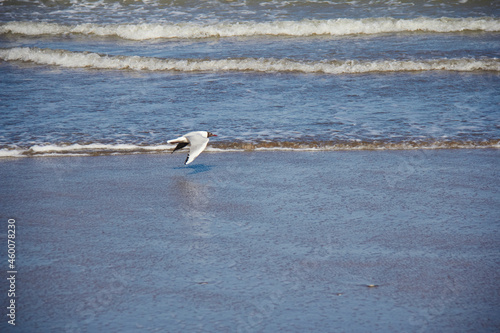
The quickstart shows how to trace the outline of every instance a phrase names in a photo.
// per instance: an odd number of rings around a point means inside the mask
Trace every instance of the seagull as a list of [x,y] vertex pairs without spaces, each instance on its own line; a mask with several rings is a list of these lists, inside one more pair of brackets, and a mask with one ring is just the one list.
[[171,140],[166,141],[170,144],[178,143],[172,153],[176,151],[185,147],[185,146],[190,145],[190,150],[185,162],[183,163],[186,165],[191,163],[206,147],[209,141],[208,137],[218,136],[210,132],[206,131],[193,131],[195,132],[190,132],[178,138]]

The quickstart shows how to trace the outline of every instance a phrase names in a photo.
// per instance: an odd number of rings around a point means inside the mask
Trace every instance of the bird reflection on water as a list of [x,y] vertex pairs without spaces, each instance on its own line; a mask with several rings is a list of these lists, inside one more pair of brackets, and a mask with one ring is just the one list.
[[190,169],[193,170],[186,175],[191,175],[205,172],[209,171],[214,167],[210,165],[200,164],[196,164],[194,165],[189,165],[181,167],[177,167],[173,169]]
[[[211,235],[211,224],[210,222],[213,217],[213,212],[211,212],[211,198],[209,186],[203,183],[191,180],[186,176],[178,176],[176,180],[173,183],[172,193],[176,193],[175,198],[173,201],[179,210],[181,219],[190,232],[193,236],[208,237]],[[207,166],[197,166],[189,167],[194,169],[193,173],[204,172]]]

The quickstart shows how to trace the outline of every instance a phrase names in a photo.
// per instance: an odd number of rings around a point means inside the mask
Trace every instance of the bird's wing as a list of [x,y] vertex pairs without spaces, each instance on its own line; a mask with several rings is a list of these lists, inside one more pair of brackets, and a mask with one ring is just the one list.
[[168,140],[167,143],[171,144],[178,143],[189,143],[188,139],[184,136],[182,136],[172,140]]
[[206,147],[209,141],[209,139],[198,133],[194,132],[195,133],[188,133],[188,134],[184,136],[189,140],[190,144],[190,151],[187,158],[185,162],[186,165],[194,161],[194,160]]
[[168,140],[167,143],[172,144],[177,144],[172,153],[178,150],[183,148],[189,144],[189,140],[184,136],[182,136],[172,140]]
[[178,150],[183,148],[189,144],[188,142],[179,142],[172,152],[173,153]]

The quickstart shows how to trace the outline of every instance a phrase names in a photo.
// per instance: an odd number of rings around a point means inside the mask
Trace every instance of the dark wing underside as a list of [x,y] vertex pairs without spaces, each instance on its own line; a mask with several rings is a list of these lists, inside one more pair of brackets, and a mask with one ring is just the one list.
[[183,148],[189,144],[190,143],[183,142],[179,142],[181,143],[178,143],[174,150],[173,149],[172,153]]

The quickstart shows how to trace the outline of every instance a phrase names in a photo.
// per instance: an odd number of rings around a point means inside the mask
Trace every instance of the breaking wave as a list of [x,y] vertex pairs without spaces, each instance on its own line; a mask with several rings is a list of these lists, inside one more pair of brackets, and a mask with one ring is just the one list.
[[339,36],[359,34],[368,35],[386,33],[418,32],[435,33],[454,33],[467,31],[488,32],[500,32],[500,19],[487,17],[471,18],[422,18],[412,19],[378,18],[286,21],[223,23],[208,24],[188,23],[142,24],[97,24],[89,23],[74,25],[38,22],[10,22],[0,25],[0,35],[9,33],[30,36],[79,34],[106,37],[117,37],[132,40],[144,40],[160,38],[197,38],[255,36],[292,36],[301,37],[321,35]]
[[[371,150],[406,150],[429,149],[474,149],[487,148],[500,149],[500,138],[495,140],[477,141],[417,141],[395,142],[373,141],[346,141],[342,142],[324,141],[298,142],[277,141],[267,142],[220,142],[210,143],[207,148],[207,152],[250,151],[348,151]],[[29,147],[12,147],[0,149],[0,158],[29,157],[90,156],[163,153],[170,153],[176,145],[166,144],[148,145],[91,143],[89,144],[56,144],[36,145]],[[179,152],[186,153],[186,149]]]
[[88,52],[75,52],[63,50],[32,48],[20,48],[0,49],[0,59],[6,61],[19,61],[71,68],[123,70],[172,71],[190,72],[199,71],[244,71],[267,72],[291,72],[337,74],[350,74],[380,72],[430,71],[435,70],[472,72],[470,71],[500,71],[500,58],[483,58],[479,59],[467,58],[419,60],[386,60],[370,61],[348,60],[300,61],[286,59],[262,58],[240,58],[211,60],[197,59],[170,59],[134,56],[112,56]]

